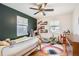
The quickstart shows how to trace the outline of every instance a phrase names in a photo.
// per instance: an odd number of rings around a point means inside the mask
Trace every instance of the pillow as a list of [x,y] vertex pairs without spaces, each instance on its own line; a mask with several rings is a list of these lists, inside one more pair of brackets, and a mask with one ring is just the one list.
[[17,43],[13,40],[11,40],[10,45],[16,44]]
[[0,41],[0,46],[10,46],[10,43],[9,43],[5,41]]
[[16,42],[14,40],[10,40],[10,38],[7,38],[5,41],[9,43],[11,45],[15,44]]
[[5,41],[9,43],[10,42],[11,42],[10,38],[7,38]]

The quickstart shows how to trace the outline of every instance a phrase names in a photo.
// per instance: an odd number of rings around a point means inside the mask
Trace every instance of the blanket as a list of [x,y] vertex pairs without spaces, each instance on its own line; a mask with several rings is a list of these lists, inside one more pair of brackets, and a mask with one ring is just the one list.
[[5,46],[0,46],[0,56],[2,56],[2,51],[4,47],[7,47]]

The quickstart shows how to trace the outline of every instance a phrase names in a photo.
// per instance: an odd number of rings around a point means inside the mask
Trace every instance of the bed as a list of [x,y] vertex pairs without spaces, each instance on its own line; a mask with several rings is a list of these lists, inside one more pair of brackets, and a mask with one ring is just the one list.
[[13,41],[17,41],[15,42],[17,43],[7,47],[5,46],[0,46],[0,55],[3,56],[21,56],[25,54],[28,55],[34,51],[35,51],[38,44],[38,38],[36,37],[32,37],[26,38],[28,37],[23,37],[23,38],[15,40]]

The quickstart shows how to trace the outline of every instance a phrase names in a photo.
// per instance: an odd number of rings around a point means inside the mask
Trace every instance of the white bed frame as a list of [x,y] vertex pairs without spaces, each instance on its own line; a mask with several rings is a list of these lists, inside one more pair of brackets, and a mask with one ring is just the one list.
[[23,41],[15,44],[8,47],[3,48],[2,51],[2,55],[5,56],[17,56],[28,55],[32,53],[34,51],[35,51],[38,44],[38,39],[35,37],[31,37],[33,38],[29,38],[29,40]]

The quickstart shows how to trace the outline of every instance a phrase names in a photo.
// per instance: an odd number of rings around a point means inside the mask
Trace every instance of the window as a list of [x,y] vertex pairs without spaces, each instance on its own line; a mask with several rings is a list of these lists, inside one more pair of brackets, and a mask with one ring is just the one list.
[[59,33],[60,31],[60,24],[59,20],[54,20],[50,22],[50,31],[53,33]]
[[28,19],[25,18],[20,16],[17,16],[17,36],[29,35],[28,34],[27,30],[28,26]]

